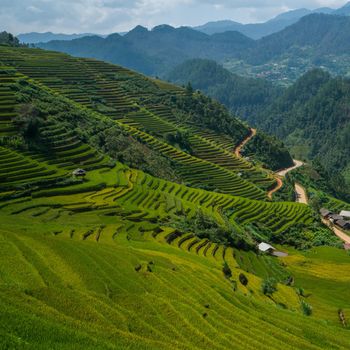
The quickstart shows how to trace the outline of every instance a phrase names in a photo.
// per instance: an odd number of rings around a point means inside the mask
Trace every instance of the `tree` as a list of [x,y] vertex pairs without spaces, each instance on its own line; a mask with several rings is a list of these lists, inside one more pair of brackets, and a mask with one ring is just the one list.
[[239,278],[240,283],[245,286],[248,284],[248,278],[242,273],[240,273]]
[[226,278],[231,278],[232,276],[232,272],[229,266],[226,261],[225,261],[223,265],[223,266],[222,270]]
[[261,289],[264,295],[266,295],[271,296],[273,293],[277,291],[277,283],[274,278],[268,278],[263,280],[261,285]]

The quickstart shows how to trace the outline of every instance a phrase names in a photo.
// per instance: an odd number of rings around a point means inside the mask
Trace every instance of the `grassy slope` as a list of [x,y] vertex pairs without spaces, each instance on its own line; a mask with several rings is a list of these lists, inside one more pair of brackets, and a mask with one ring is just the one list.
[[[279,291],[273,296],[275,301],[287,305],[289,310],[280,309],[260,292],[260,280],[248,273],[248,288],[238,285],[238,290],[234,293],[231,284],[221,273],[221,264],[213,258],[206,258],[180,251],[176,247],[143,240],[127,240],[125,234],[120,233],[114,241],[107,232],[101,236],[99,242],[66,237],[60,234],[56,236],[49,232],[55,226],[40,223],[35,225],[35,230],[28,230],[28,226],[37,220],[23,217],[10,226],[1,219],[1,261],[2,329],[1,346],[24,348],[101,348],[162,349],[181,348],[185,349],[209,347],[213,349],[237,348],[280,349],[310,349],[329,348],[346,349],[348,332],[334,325],[336,312],[332,311],[330,325],[300,315],[297,294],[290,288],[279,285]],[[310,271],[307,276],[313,285],[321,281],[333,285],[330,276],[314,277]],[[233,269],[233,279],[237,280],[240,270],[231,265]],[[339,262],[335,261],[333,268],[339,268]],[[77,219],[85,231],[87,226]],[[134,271],[139,264],[142,270]]]
[[[347,299],[340,296],[338,303],[326,301],[325,291],[313,291],[315,303],[321,311],[312,318],[301,315],[299,298],[293,288],[280,284],[271,299],[261,293],[261,278],[274,277],[282,283],[291,272],[301,275],[308,290],[321,278],[316,274],[304,278],[291,261],[289,271],[275,259],[233,249],[167,226],[169,220],[175,222],[183,216],[193,217],[198,208],[222,226],[230,223],[237,233],[247,233],[244,225],[258,223],[275,234],[283,234],[284,230],[299,221],[308,225],[314,221],[307,206],[291,203],[272,203],[239,197],[226,193],[211,192],[165,181],[127,167],[119,163],[112,169],[107,166],[109,161],[84,142],[67,144],[69,149],[49,159],[38,151],[26,152],[16,149],[13,136],[17,133],[10,117],[16,103],[9,85],[19,74],[7,71],[3,79],[5,101],[11,101],[11,108],[6,108],[0,130],[4,146],[0,153],[2,175],[7,182],[0,195],[9,199],[0,202],[0,300],[2,312],[0,318],[0,348],[61,348],[200,349],[207,347],[214,349],[281,349],[316,349],[325,348],[346,349],[348,331],[340,328],[335,315],[339,306],[348,313],[349,305]],[[47,86],[56,85],[55,91],[70,98],[64,102],[68,112],[74,107],[86,112],[86,108],[97,111],[85,98],[90,94],[73,79],[81,62],[63,55],[50,54],[58,61],[49,61],[52,66],[50,73],[65,76],[73,92],[59,80],[46,79]],[[164,117],[158,106],[145,102],[146,108],[158,110],[158,114],[138,126],[122,119],[120,110],[103,109],[88,118],[109,118],[131,135],[136,135],[155,147],[165,140],[149,133],[154,126],[154,117],[162,126],[176,122],[170,117]],[[21,49],[21,67],[43,84],[45,73],[39,66],[46,64],[44,52],[34,59],[25,60],[26,49]],[[196,129],[204,140],[199,146],[214,144],[214,149],[225,149],[225,138],[192,123],[184,123],[179,127]],[[88,160],[89,171],[83,182],[73,182],[69,171]],[[177,157],[184,157],[183,168],[193,177],[193,157],[177,149]],[[42,185],[40,179],[47,180],[41,166],[50,169],[58,182]],[[110,81],[102,96],[107,99],[106,91],[115,96],[119,83]],[[28,193],[21,182],[29,172],[35,177]],[[225,260],[234,274],[230,280],[223,277],[222,267]],[[100,63],[100,75],[104,69],[117,75],[121,68]],[[50,123],[48,135],[58,137],[64,131]],[[240,162],[238,168],[244,165],[249,173],[259,177],[259,170]],[[249,279],[245,288],[237,279],[243,271]],[[208,160],[197,158],[196,163],[220,169]],[[71,74],[58,69],[63,57]],[[155,85],[169,91],[175,87],[157,81]],[[328,286],[333,284],[333,278],[322,276]],[[332,269],[337,270],[341,261],[334,259]],[[36,164],[30,172],[27,162]],[[246,181],[250,189],[258,187]],[[122,104],[121,111],[131,106]],[[134,93],[131,85],[125,90]],[[124,91],[121,100],[126,101]],[[220,183],[225,184],[225,176]]]

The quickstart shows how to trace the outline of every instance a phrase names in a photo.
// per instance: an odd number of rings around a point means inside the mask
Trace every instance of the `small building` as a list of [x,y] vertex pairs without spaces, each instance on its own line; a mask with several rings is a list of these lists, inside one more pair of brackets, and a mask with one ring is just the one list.
[[335,222],[337,226],[338,226],[343,229],[347,230],[350,229],[350,221],[348,221],[341,219],[342,220],[338,220]]
[[346,211],[344,210],[342,211],[341,211],[339,215],[347,219],[350,219],[350,211]]
[[275,251],[277,250],[274,247],[267,243],[263,242],[262,242],[258,245],[258,249],[262,252],[271,254]]
[[330,217],[329,218],[332,223],[334,223],[340,220],[343,220],[344,219],[343,216],[341,216],[337,214],[332,214],[328,216]]
[[79,169],[75,169],[72,173],[72,175],[78,177],[82,177],[86,176],[86,171],[83,169],[77,168]]
[[321,216],[326,219],[328,219],[332,213],[332,212],[325,208],[321,208],[320,211]]

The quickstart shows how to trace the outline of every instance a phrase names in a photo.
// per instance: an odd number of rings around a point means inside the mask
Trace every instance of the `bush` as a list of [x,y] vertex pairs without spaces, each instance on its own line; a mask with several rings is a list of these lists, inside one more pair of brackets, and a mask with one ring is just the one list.
[[226,261],[225,261],[223,265],[223,266],[222,270],[226,278],[231,278],[232,276],[232,272],[229,266]]
[[239,278],[240,283],[245,286],[248,284],[248,278],[242,273],[240,273]]
[[301,302],[301,307],[304,315],[309,316],[312,314],[312,306],[305,301],[303,299]]
[[261,288],[264,295],[271,295],[275,292],[277,291],[277,282],[272,278],[267,278],[262,281]]

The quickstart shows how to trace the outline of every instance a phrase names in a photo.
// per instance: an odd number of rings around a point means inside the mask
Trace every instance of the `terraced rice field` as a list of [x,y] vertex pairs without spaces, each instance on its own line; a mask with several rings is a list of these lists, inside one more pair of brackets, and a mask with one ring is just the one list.
[[[85,107],[96,111],[116,120],[122,125],[131,126],[145,142],[152,146],[169,158],[177,162],[184,157],[181,152],[179,158],[177,150],[169,151],[172,146],[165,143],[162,137],[165,133],[176,131],[181,127],[183,131],[189,131],[192,135],[191,140],[194,150],[191,163],[198,164],[186,174],[186,180],[196,186],[199,182],[206,184],[212,189],[217,189],[231,194],[245,196],[255,199],[262,199],[266,194],[262,193],[273,187],[275,179],[261,169],[256,169],[249,163],[238,158],[229,150],[222,148],[221,137],[211,135],[210,131],[197,135],[198,127],[176,122],[170,111],[164,113],[164,108],[159,110],[159,106],[148,103],[144,104],[134,90],[130,92],[123,82],[126,78],[135,80],[139,84],[149,81],[131,71],[105,63],[93,60],[83,59],[75,59],[66,55],[41,51],[33,49],[11,49],[1,48],[1,62],[13,66],[21,73],[43,84]],[[247,191],[237,192],[237,186],[223,186],[222,181],[238,183],[241,188],[246,187]],[[240,140],[226,140],[226,146],[233,148]],[[185,93],[179,88],[173,88],[170,92],[180,94]],[[156,83],[151,83],[151,87],[157,92],[161,91]],[[147,99],[147,93],[143,93],[143,99]],[[197,177],[191,177],[195,172]],[[238,179],[243,174],[243,179]],[[167,85],[168,90],[171,85]],[[252,183],[248,184],[243,181]]]
[[[154,228],[139,224],[125,219],[101,220],[100,216],[77,211],[72,215],[65,215],[66,208],[62,208],[61,219],[52,221],[53,209],[47,210],[37,207],[27,208],[21,213],[6,216],[2,209],[0,227],[1,315],[1,347],[33,349],[43,347],[102,349],[126,348],[135,349],[201,349],[205,347],[216,349],[243,349],[347,349],[348,331],[336,324],[336,310],[324,308],[333,318],[326,324],[315,317],[309,318],[301,314],[298,296],[292,288],[279,284],[272,301],[260,292],[261,279],[254,274],[241,270],[239,260],[231,249],[212,245],[206,250],[192,238],[167,244],[163,239],[171,233],[165,230],[153,236]],[[224,278],[221,269],[223,256],[232,269],[231,281]],[[238,275],[243,272],[249,281],[246,287],[238,283]],[[70,211],[77,209],[67,196],[63,196]],[[13,204],[3,209],[10,211],[21,206]],[[36,226],[34,231],[26,229],[29,223]],[[139,230],[139,239],[134,235]]]
[[[284,261],[251,251],[244,251],[178,228],[173,224],[185,219],[193,219],[199,211],[224,228],[230,225],[237,234],[262,229],[279,236],[295,224],[312,225],[315,219],[310,208],[304,204],[266,201],[266,190],[272,183],[268,173],[233,155],[232,149],[241,140],[233,140],[190,123],[180,122],[167,107],[152,102],[153,90],[140,97],[145,78],[122,68],[92,60],[79,59],[60,54],[33,49],[0,47],[0,122],[0,348],[7,349],[227,349],[348,349],[348,329],[340,327],[336,308],[342,308],[347,315],[350,310],[343,288],[348,282],[348,274],[335,278],[342,281],[338,296],[327,302],[324,291],[332,287],[331,271],[346,271],[346,257],[335,258],[335,253],[329,254],[327,270],[323,271],[314,256],[303,256],[293,250]],[[18,147],[22,134],[16,118],[21,112],[13,84],[18,81],[32,84],[60,97],[64,96],[66,111],[94,111],[88,115],[99,121],[112,120],[128,135],[138,139],[172,160],[187,184],[179,184],[155,177],[117,162],[113,162],[90,145],[66,123],[57,117],[48,118],[40,127],[41,148]],[[301,300],[309,298],[297,294],[294,288],[284,284],[291,274],[296,275],[296,285],[313,291],[310,299],[317,309],[312,317],[302,315]],[[194,152],[187,152],[166,142],[162,134],[177,131],[189,133]],[[273,276],[279,283],[277,292],[268,297],[261,292],[262,280]],[[156,80],[151,80],[157,93],[183,94],[184,90]],[[83,180],[72,176],[72,170],[82,166],[87,172]],[[232,275],[229,279],[223,273],[224,262],[230,268]],[[240,281],[240,274],[246,275],[248,282],[245,286]],[[318,283],[326,288],[319,291],[314,286]],[[127,83],[129,79],[134,79],[133,90]],[[303,265],[313,267],[308,272]]]

